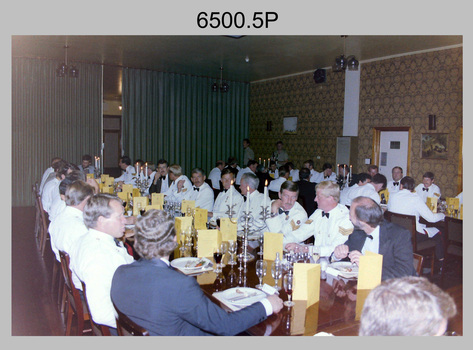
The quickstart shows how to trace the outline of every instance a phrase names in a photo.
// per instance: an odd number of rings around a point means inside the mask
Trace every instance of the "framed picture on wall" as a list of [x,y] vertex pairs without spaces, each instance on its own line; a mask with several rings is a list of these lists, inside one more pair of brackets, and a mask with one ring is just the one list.
[[296,134],[297,132],[297,117],[284,117],[283,120],[283,133],[286,134]]
[[421,135],[421,158],[428,159],[447,159],[447,138],[448,134],[444,133],[427,133]]

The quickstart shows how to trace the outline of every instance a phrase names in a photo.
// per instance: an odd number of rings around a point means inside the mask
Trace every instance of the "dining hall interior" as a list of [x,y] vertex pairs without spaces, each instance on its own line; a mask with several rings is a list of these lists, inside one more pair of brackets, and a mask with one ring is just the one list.
[[[43,252],[35,232],[37,210],[32,189],[55,156],[79,165],[84,154],[100,158],[101,173],[116,177],[122,172],[118,165],[122,155],[155,163],[164,157],[170,164],[179,164],[189,179],[193,168],[200,167],[208,174],[219,160],[235,157],[243,169],[243,139],[248,138],[258,163],[269,161],[278,141],[282,141],[291,161],[299,170],[307,159],[313,159],[315,170],[321,171],[324,164],[350,163],[355,174],[366,172],[368,165],[375,164],[390,181],[392,164],[385,160],[390,151],[383,148],[383,136],[401,133],[407,137],[403,174],[422,184],[424,172],[433,172],[443,198],[452,198],[463,192],[463,36],[457,35],[158,35],[13,35],[11,39],[12,99],[12,270],[12,335],[64,335],[66,324],[57,296],[61,287],[52,283],[55,257],[47,240]],[[456,295],[458,313],[453,324],[457,333],[462,334],[462,317],[463,259],[447,260],[441,274],[423,274],[444,290]],[[424,154],[426,138],[439,136],[441,153],[437,157]],[[338,335],[352,335],[355,326],[341,330],[335,323],[322,330]],[[341,55],[348,66],[338,67]],[[427,258],[423,267],[430,266]]]

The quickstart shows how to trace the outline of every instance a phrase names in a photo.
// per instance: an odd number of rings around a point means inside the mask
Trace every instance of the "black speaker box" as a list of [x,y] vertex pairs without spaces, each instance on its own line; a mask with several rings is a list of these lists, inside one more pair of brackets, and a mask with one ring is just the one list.
[[326,70],[324,69],[319,69],[315,70],[315,71],[313,75],[314,79],[314,80],[316,84],[323,83],[326,81]]

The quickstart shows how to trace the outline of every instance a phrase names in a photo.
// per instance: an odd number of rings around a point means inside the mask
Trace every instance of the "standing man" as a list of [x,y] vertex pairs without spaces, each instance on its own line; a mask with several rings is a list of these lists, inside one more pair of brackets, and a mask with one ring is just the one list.
[[271,295],[240,310],[229,313],[206,297],[195,278],[183,274],[170,267],[169,258],[173,251],[177,246],[174,225],[174,219],[164,211],[150,210],[138,219],[136,226],[135,241],[135,249],[143,258],[131,264],[119,267],[114,274],[111,290],[111,297],[117,308],[135,322],[149,331],[151,335],[176,336],[236,335],[265,320],[269,315],[279,312],[283,308],[282,300],[275,295]]
[[221,160],[217,161],[215,166],[210,172],[208,177],[211,181],[214,192],[216,191],[220,191],[220,183],[222,170],[225,168],[225,162]]
[[232,171],[227,168],[222,171],[221,181],[224,189],[219,194],[215,201],[213,211],[210,216],[212,217],[211,222],[215,224],[217,219],[230,217],[230,209],[231,211],[231,217],[236,218],[241,206],[244,202],[243,196],[231,185],[234,180],[234,176]]
[[255,158],[253,150],[250,147],[250,140],[247,138],[246,137],[243,141],[244,154],[243,157],[243,164],[247,164],[249,160],[254,160]]
[[400,181],[403,177],[403,170],[400,166],[396,166],[392,168],[392,176],[393,180],[391,180],[387,183],[387,187],[386,187],[389,193],[389,195],[393,195],[391,194],[396,193],[400,190]]
[[108,194],[98,194],[91,197],[85,205],[83,213],[84,224],[88,228],[88,232],[80,237],[72,251],[70,257],[71,269],[86,286],[86,296],[92,318],[96,324],[109,326],[111,334],[116,334],[116,313],[110,297],[112,279],[116,269],[121,265],[130,264],[135,260],[128,254],[127,250],[119,239],[123,236],[125,229],[124,209],[121,201],[118,197]]
[[265,220],[270,232],[281,233],[284,235],[283,244],[290,242],[291,237],[293,232],[306,222],[307,218],[307,214],[303,207],[297,202],[299,191],[297,184],[290,181],[286,181],[280,186],[279,199],[275,200],[271,203],[271,217]]
[[119,166],[122,170],[123,172],[121,176],[117,178],[114,179],[114,182],[118,183],[119,185],[126,184],[134,184],[136,179],[136,178],[139,174],[136,173],[136,169],[131,165],[131,159],[127,156],[122,156],[119,161]]
[[350,220],[353,224],[355,229],[346,242],[336,247],[332,256],[332,261],[336,260],[347,259],[359,266],[360,257],[367,251],[383,255],[382,270],[382,280],[406,276],[414,276],[416,273],[413,264],[413,251],[410,232],[402,227],[384,220],[383,210],[373,199],[366,197],[357,197],[352,202],[350,209]]
[[437,199],[441,197],[441,192],[439,187],[435,184],[434,183],[434,174],[431,172],[426,172],[425,174],[424,172],[422,184],[417,185],[415,189],[415,191],[420,197],[423,201],[425,204],[427,201],[427,197],[433,197],[437,198]]
[[95,170],[94,164],[93,166],[92,163],[92,158],[90,155],[86,154],[87,155],[83,155],[81,160],[81,164],[78,166],[80,171],[84,172],[85,174],[89,173],[90,174],[94,174]]
[[155,174],[151,185],[149,189],[149,193],[164,193],[168,190],[171,185],[172,181],[168,173],[169,169],[168,163],[165,159],[160,159],[157,164],[157,170]]
[[276,163],[277,168],[278,168],[283,165],[285,165],[288,160],[289,162],[289,157],[288,153],[284,150],[284,146],[282,141],[278,141],[276,144],[276,150],[272,153],[271,160],[274,160]]
[[191,180],[193,184],[193,188],[184,195],[184,199],[189,200],[195,200],[195,206],[203,209],[207,209],[208,213],[210,213],[213,211],[214,201],[214,193],[212,189],[205,181],[206,177],[203,169],[199,168],[194,168],[191,173]]
[[[349,215],[349,211],[345,205],[339,204],[339,200],[340,190],[338,185],[331,181],[323,181],[316,186],[316,200],[318,208],[301,227],[294,231],[289,235],[285,237],[288,244],[284,245],[287,250],[297,250],[302,249],[311,255],[317,254],[321,257],[330,257],[336,246],[344,243],[349,235],[353,232],[353,225],[350,220]],[[314,246],[302,246],[298,243],[302,242],[314,235]]]

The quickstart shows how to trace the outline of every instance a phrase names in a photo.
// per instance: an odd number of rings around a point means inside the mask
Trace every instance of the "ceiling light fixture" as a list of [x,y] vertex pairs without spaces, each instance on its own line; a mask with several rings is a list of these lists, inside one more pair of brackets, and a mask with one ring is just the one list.
[[332,67],[332,71],[334,72],[338,72],[345,71],[348,67],[348,70],[353,71],[357,71],[359,66],[359,62],[355,57],[354,55],[349,56],[345,58],[345,53],[346,39],[347,35],[343,35],[341,36],[344,40],[344,45],[343,54],[335,58],[335,61]]
[[214,92],[218,92],[220,89],[220,92],[224,93],[228,92],[229,88],[229,84],[224,81],[223,78],[223,67],[220,67],[220,72],[221,70],[220,77],[220,82],[219,84],[218,79],[212,86],[212,91]]
[[64,45],[65,53],[65,59],[63,63],[56,69],[56,73],[57,77],[62,77],[67,76],[67,75],[69,71],[69,76],[73,78],[77,78],[79,74],[79,70],[73,65],[68,66],[67,55],[67,50],[70,46]]

